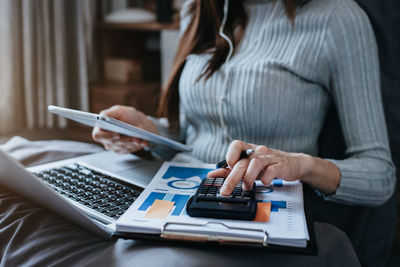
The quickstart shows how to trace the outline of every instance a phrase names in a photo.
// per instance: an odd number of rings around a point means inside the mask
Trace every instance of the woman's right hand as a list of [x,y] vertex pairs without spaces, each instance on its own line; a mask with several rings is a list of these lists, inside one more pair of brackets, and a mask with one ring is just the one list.
[[[123,135],[116,133],[100,129],[99,127],[95,127],[92,132],[92,136],[94,140],[101,143],[106,149],[114,151],[121,154],[128,153],[132,153],[141,150],[149,145],[147,141],[140,139]],[[142,129],[158,134],[158,132],[155,124],[148,119],[145,114],[139,111],[132,107],[117,105],[103,111],[99,114],[114,118]]]

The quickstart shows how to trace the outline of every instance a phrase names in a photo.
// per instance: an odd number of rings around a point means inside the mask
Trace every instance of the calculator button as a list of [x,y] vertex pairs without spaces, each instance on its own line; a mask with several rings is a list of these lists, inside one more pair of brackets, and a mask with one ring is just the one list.
[[250,199],[250,193],[247,191],[243,191],[243,199]]
[[209,186],[213,184],[215,180],[215,178],[206,178],[206,180],[204,184],[205,186]]
[[226,196],[222,195],[218,192],[216,196],[218,197],[225,198],[232,198],[232,194]]
[[242,191],[240,190],[235,190],[233,194],[235,196],[241,196],[242,195]]

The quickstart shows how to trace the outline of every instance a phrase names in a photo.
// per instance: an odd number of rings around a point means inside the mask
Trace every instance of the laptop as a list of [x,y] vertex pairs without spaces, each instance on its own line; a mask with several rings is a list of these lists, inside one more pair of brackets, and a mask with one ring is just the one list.
[[20,195],[80,226],[106,239],[110,239],[115,231],[115,223],[134,202],[161,166],[162,162],[147,161],[130,154],[122,155],[107,151],[68,159],[26,168],[4,152],[0,150],[0,184]]

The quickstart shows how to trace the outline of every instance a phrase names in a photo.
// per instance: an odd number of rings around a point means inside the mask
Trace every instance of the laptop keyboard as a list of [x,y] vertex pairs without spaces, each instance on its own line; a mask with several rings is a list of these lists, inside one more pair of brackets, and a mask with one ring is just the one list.
[[70,165],[34,173],[37,176],[50,186],[54,190],[58,192],[62,195],[79,203],[89,208],[114,219],[118,219],[131,205],[141,193],[142,189],[131,184],[127,183],[84,166],[77,164],[70,164]]

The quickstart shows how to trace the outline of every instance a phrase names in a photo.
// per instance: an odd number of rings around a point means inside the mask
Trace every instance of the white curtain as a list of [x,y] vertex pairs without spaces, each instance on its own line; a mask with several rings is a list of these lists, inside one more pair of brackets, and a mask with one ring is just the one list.
[[94,73],[93,52],[93,31],[96,13],[96,0],[0,0],[0,133],[10,133],[16,130],[28,128],[42,128],[65,127],[66,121],[47,113],[47,106],[51,104],[85,110],[89,110],[89,82],[93,77]]

